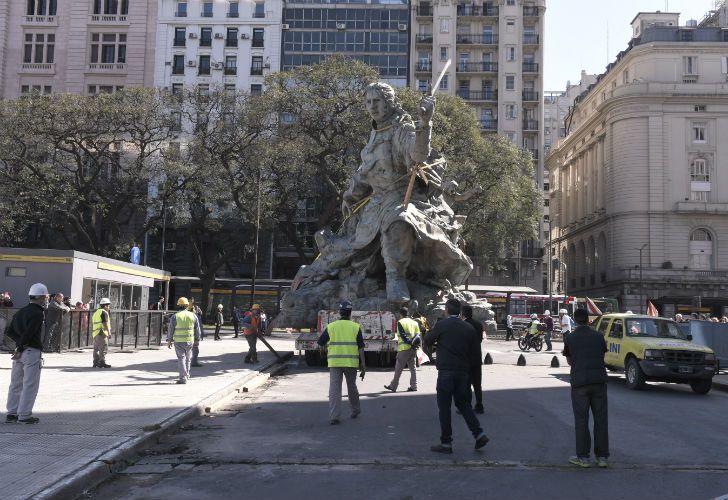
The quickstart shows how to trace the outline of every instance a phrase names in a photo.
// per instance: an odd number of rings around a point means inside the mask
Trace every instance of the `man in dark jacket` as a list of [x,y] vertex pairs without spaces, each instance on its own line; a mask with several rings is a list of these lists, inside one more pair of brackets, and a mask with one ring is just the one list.
[[571,367],[571,392],[572,404],[575,420],[576,448],[577,455],[570,458],[569,462],[580,467],[591,467],[590,457],[591,439],[589,429],[589,412],[591,408],[594,421],[594,448],[597,466],[604,468],[608,467],[609,448],[608,435],[607,376],[604,360],[604,354],[607,350],[605,339],[599,332],[588,326],[588,312],[584,309],[577,309],[573,315],[578,327],[566,337],[563,353]]
[[32,411],[39,387],[41,369],[42,339],[45,315],[45,311],[48,306],[49,298],[47,287],[41,283],[36,283],[30,287],[29,294],[30,303],[17,312],[6,331],[6,335],[16,343],[16,348],[12,357],[13,361],[10,386],[8,390],[6,423],[13,423],[36,424],[40,420],[32,415]]
[[482,323],[473,319],[473,308],[468,304],[464,304],[461,309],[462,311],[462,317],[464,321],[473,327],[479,339],[479,344],[477,350],[473,350],[473,357],[471,361],[470,380],[476,403],[473,411],[478,414],[483,414],[484,410],[482,398],[482,371],[480,342],[482,342],[484,329]]
[[451,404],[453,400],[457,409],[461,412],[475,440],[475,450],[485,446],[489,440],[483,431],[471,407],[470,375],[476,351],[479,363],[480,336],[471,326],[458,317],[461,311],[460,301],[451,299],[446,302],[446,313],[448,317],[438,322],[425,337],[423,344],[436,347],[436,365],[438,372],[437,389],[437,399],[441,429],[441,444],[430,447],[433,452],[452,454]]

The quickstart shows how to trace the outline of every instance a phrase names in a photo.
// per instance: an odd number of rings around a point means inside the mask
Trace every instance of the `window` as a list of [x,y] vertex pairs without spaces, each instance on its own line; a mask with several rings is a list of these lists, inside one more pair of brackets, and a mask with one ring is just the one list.
[[517,117],[517,106],[514,104],[506,104],[505,107],[505,111],[506,119],[516,119]]
[[90,63],[97,63],[108,64],[117,63],[125,63],[126,49],[126,42],[127,34],[102,33],[94,33],[90,36],[92,37]]
[[629,82],[629,71],[628,69],[623,71],[623,84],[628,84]]
[[692,41],[693,39],[693,31],[687,30],[681,30],[680,33],[680,40],[683,41]]
[[234,18],[240,17],[239,16],[239,3],[237,2],[230,2],[228,6],[228,10],[227,17]]
[[547,192],[548,192],[550,188],[550,184],[548,183],[544,183],[543,186],[543,190]]
[[707,110],[707,106],[705,105],[695,105],[694,107],[694,111],[697,112],[704,112]]
[[450,75],[444,74],[439,87],[442,90],[447,90],[448,88],[448,76]]
[[709,173],[706,166],[706,159],[695,159],[691,164],[691,181],[696,181],[709,182],[710,178]]
[[94,0],[93,5],[93,13],[96,14],[115,15],[119,14],[124,15],[128,15],[128,0]]
[[[550,203],[550,201],[547,197],[545,200],[544,198],[544,207],[549,207]],[[545,191],[548,191],[548,189],[545,189]]]
[[251,75],[263,75],[263,56],[253,56],[251,66]]
[[[721,59],[721,70],[722,74],[728,74],[728,56],[722,56]],[[724,34],[728,34],[728,30],[724,32]],[[725,40],[728,41],[728,39]]]
[[692,122],[692,141],[695,143],[707,143],[707,123],[703,122]]
[[698,65],[697,56],[683,56],[683,65],[684,75],[698,75]]
[[713,251],[712,235],[706,229],[700,228],[694,230],[690,235],[689,249],[690,257],[690,268],[697,270],[710,270],[713,266],[713,261],[712,257]]
[[516,59],[516,47],[514,46],[507,46],[506,49],[506,55],[507,61],[515,61]]
[[213,17],[213,2],[203,2],[202,4],[202,8],[201,17]]
[[623,320],[619,319],[620,320],[614,320],[611,326],[611,328],[609,333],[609,337],[614,338],[622,338],[624,334]]
[[450,19],[448,18],[441,18],[440,21],[440,32],[443,33],[448,33],[450,32],[449,28],[450,24]]
[[185,1],[178,1],[176,7],[175,16],[178,17],[187,17],[187,2]]
[[210,55],[199,55],[199,60],[198,75],[210,75]]
[[259,48],[264,47],[264,28],[253,28],[252,47],[257,47]]
[[450,58],[449,57],[448,55],[449,51],[447,46],[441,46],[440,49],[440,60],[442,61],[446,61]]
[[55,34],[47,34],[37,33],[38,34],[25,33],[25,41],[23,63],[53,63],[54,61]]
[[427,92],[429,85],[429,80],[426,80],[418,79],[417,87],[420,92]]
[[175,33],[173,45],[175,47],[184,47],[186,43],[186,28],[182,27],[175,27]]
[[181,112],[177,111],[174,111],[170,113],[170,128],[177,131],[181,130],[181,126],[182,116]]
[[88,95],[94,96],[100,94],[112,94],[115,92],[121,92],[124,88],[123,86],[101,85],[88,85],[87,89]]
[[182,99],[183,89],[183,84],[181,83],[176,83],[172,84],[172,95],[181,100]]
[[514,90],[515,88],[515,76],[513,75],[506,75],[505,86],[506,90]]
[[506,32],[509,33],[514,33],[515,31],[515,20],[513,19],[508,19],[506,22]]
[[57,0],[27,0],[27,6],[26,15],[33,16],[31,15],[46,16],[44,15],[54,16],[56,15],[57,5]]
[[202,27],[200,34],[200,47],[211,47],[212,43],[212,27]]
[[506,131],[505,133],[506,137],[511,143],[516,144],[517,139],[517,135],[516,132],[510,131]]
[[515,6],[515,0],[507,0],[506,5],[511,6]]
[[251,84],[250,93],[251,96],[261,96],[262,94],[262,84]]
[[265,18],[265,3],[263,2],[255,2],[254,9],[253,17],[256,18]]
[[26,275],[26,268],[22,267],[7,267],[6,270],[6,277],[25,277]]
[[47,95],[52,93],[52,87],[47,85],[46,86],[36,85],[21,85],[21,94],[25,95],[34,94],[42,94]]
[[225,66],[224,71],[225,75],[237,75],[237,56],[226,56],[225,61]]
[[238,47],[238,28],[227,28],[226,36],[226,40],[225,47]]
[[184,55],[178,54],[173,56],[173,61],[172,74],[179,75],[184,74]]

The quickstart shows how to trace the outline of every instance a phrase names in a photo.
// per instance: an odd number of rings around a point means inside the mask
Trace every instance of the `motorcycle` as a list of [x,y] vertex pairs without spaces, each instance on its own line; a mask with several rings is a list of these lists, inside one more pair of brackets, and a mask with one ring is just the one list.
[[527,335],[522,335],[518,340],[518,344],[519,348],[523,351],[528,351],[531,347],[537,352],[541,351],[543,347],[543,340],[544,332],[540,331],[536,334],[531,336]]

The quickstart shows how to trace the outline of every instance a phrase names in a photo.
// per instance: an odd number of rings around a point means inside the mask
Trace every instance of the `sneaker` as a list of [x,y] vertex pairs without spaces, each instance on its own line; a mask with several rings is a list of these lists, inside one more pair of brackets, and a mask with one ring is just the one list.
[[101,368],[111,368],[111,365],[109,365],[105,363],[102,364],[98,366]]
[[439,445],[431,446],[431,451],[438,453],[449,454],[453,454],[452,445],[440,444]]
[[39,423],[39,419],[40,418],[31,416],[23,419],[18,418],[17,422],[19,423],[26,424],[35,424]]
[[608,468],[609,464],[608,463],[608,458],[606,457],[597,457],[596,459],[596,463],[599,468]]
[[574,457],[570,457],[569,462],[570,464],[575,465],[582,468],[590,468],[592,464],[589,458],[590,457],[580,457],[572,456]]
[[476,405],[474,408],[474,412],[477,414],[484,414],[484,408],[482,404],[476,404]]
[[176,382],[176,384],[186,384],[187,382],[187,380],[185,379],[178,379]]
[[353,419],[355,419],[361,414],[361,410],[353,410],[350,417]]
[[408,387],[407,392],[417,392],[417,388]]
[[194,367],[202,367],[203,365],[201,363],[197,362],[198,363],[193,363],[189,366]]
[[482,448],[489,442],[489,438],[484,434],[486,433],[481,433],[481,435],[476,439],[475,444],[475,449],[477,450]]
[[396,388],[394,388],[390,385],[384,385],[384,388],[392,392],[396,392]]
[[18,416],[16,415],[11,414],[7,414],[5,421],[5,423],[16,423],[18,420]]
[[341,422],[340,421],[339,419],[331,419],[329,423],[331,424],[329,425],[337,425]]
[[93,364],[92,368],[96,368],[100,366],[96,363],[93,363]]

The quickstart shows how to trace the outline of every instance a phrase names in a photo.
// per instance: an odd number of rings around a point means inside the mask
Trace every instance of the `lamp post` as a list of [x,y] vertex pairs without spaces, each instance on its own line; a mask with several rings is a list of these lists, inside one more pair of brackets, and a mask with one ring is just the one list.
[[640,314],[644,314],[643,288],[642,275],[642,253],[644,249],[648,246],[648,243],[645,243],[638,249],[639,253],[639,290],[640,310]]

